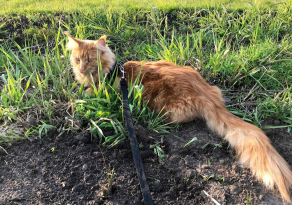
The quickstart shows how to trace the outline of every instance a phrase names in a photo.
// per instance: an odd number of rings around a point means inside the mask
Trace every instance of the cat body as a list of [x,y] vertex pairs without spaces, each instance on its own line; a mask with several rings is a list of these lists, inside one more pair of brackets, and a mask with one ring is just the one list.
[[[168,121],[175,123],[183,123],[191,121],[197,118],[201,118],[205,119],[209,128],[220,136],[224,137],[236,151],[238,161],[243,165],[251,170],[253,174],[269,188],[277,187],[281,195],[286,201],[290,201],[289,190],[292,184],[292,173],[288,164],[278,153],[270,143],[268,138],[261,129],[240,119],[229,112],[224,105],[220,89],[215,86],[211,86],[203,79],[199,73],[192,68],[187,66],[181,67],[167,61],[147,62],[141,62],[129,61],[123,65],[127,82],[134,80],[139,76],[144,87],[144,91],[142,97],[143,101],[148,102],[148,106],[153,110],[165,113]],[[98,41],[84,41],[74,38],[67,33],[65,33],[69,38],[68,48],[72,49],[71,61],[76,79],[81,83],[86,80],[85,85],[98,82],[98,78],[94,78],[93,82],[86,77],[86,73],[90,70],[92,74],[97,73],[98,67],[94,59],[90,63],[85,60],[99,55],[103,73],[109,73],[115,62],[115,56],[105,44],[105,37],[100,38]],[[81,57],[83,62],[87,62],[87,67],[81,65]],[[88,54],[89,50],[82,50],[85,48],[93,51],[93,55]],[[117,81],[120,80],[121,74],[119,74]],[[91,89],[85,91],[91,94]]]
[[[142,83],[144,86],[144,91],[142,95],[143,102],[147,102],[150,109],[165,113],[168,121],[180,124],[191,121],[198,117],[203,117],[201,112],[203,109],[202,102],[206,102],[210,99],[218,100],[217,104],[224,106],[222,102],[221,91],[216,86],[212,86],[205,82],[199,73],[189,66],[181,67],[164,60],[163,61],[151,62],[140,62],[130,61],[124,64],[123,66],[126,72],[125,77],[128,79],[136,79],[140,74]],[[209,92],[205,92],[207,88]]]

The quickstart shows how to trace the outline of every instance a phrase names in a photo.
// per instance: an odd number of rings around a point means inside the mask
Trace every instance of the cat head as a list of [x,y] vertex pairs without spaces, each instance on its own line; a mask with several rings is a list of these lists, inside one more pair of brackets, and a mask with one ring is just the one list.
[[98,72],[98,65],[100,60],[102,68],[104,74],[109,72],[112,67],[115,63],[116,57],[110,49],[106,44],[106,36],[102,36],[99,40],[83,40],[77,39],[71,36],[67,31],[63,33],[68,37],[69,41],[68,40],[67,49],[72,50],[71,59],[70,57],[71,64],[75,73],[79,73],[86,74],[89,72],[94,73]]

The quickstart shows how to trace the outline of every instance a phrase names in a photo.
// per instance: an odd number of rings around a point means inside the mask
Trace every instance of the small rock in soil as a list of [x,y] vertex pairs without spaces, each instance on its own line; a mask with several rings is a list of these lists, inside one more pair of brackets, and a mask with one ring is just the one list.
[[82,168],[85,172],[88,168],[88,165],[86,164],[84,164]]

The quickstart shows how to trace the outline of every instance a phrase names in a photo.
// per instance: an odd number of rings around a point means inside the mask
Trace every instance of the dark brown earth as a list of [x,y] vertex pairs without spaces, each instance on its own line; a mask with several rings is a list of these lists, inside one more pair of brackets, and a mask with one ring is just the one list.
[[[53,130],[45,137],[31,141],[23,140],[7,149],[8,155],[0,150],[0,204],[111,204],[143,204],[140,188],[128,140],[124,140],[114,147],[110,149],[100,146],[99,141],[92,138],[89,132],[85,131],[77,135],[66,133],[61,134]],[[229,145],[210,132],[203,121],[198,120],[184,125],[178,130],[171,130],[172,134],[168,134],[161,138],[150,133],[142,126],[138,125],[138,141],[142,144],[141,153],[150,189],[155,204],[216,204],[205,193],[209,193],[219,204],[284,204],[279,197],[279,193],[268,190],[250,174],[249,170],[238,166],[234,158],[234,151],[227,146]],[[292,135],[283,129],[274,129],[266,132],[273,144],[282,156],[292,165]],[[154,139],[159,139],[165,152],[165,158],[158,158],[151,148],[149,149],[150,144],[154,144]],[[112,190],[109,192],[107,173],[113,172],[113,179]],[[184,144],[195,137],[199,139],[184,148]],[[247,202],[247,196],[251,196],[251,200]],[[180,140],[172,135],[180,136]]]

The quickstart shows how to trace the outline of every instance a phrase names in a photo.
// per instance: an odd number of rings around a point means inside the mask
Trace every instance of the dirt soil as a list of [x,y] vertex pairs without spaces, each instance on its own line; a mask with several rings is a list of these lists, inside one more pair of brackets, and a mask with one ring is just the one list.
[[[65,133],[61,134],[53,130],[46,136],[32,141],[22,140],[7,149],[8,155],[0,150],[0,204],[109,204],[143,204],[143,199],[141,193],[129,143],[127,139],[110,149],[99,145],[99,141],[93,138],[87,130],[77,135]],[[142,144],[141,153],[150,189],[155,204],[216,204],[205,193],[207,193],[220,204],[285,204],[279,197],[279,193],[267,190],[261,183],[251,176],[250,171],[237,165],[234,156],[234,152],[222,139],[211,133],[203,121],[198,120],[182,125],[179,130],[173,130],[162,138],[151,133],[141,125],[137,126],[138,141]],[[266,131],[277,151],[292,165],[292,135],[285,130],[275,129]],[[154,139],[159,139],[165,152],[165,158],[159,158],[149,146],[154,143]],[[109,188],[107,173],[112,173],[113,185]],[[195,137],[199,139],[184,148],[184,144]],[[174,137],[179,135],[180,139]]]

